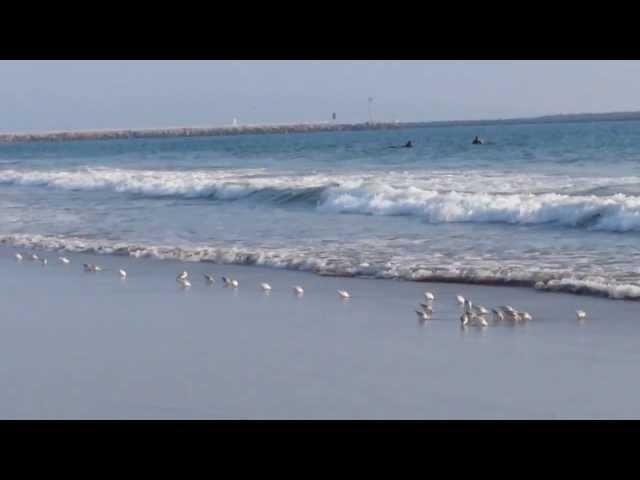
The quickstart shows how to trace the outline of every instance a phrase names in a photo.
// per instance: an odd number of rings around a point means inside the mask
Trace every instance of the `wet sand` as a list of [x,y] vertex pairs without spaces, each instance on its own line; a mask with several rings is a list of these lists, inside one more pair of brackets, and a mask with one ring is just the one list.
[[[0,324],[0,419],[543,419],[640,418],[640,389],[634,380],[640,357],[640,303],[517,288],[324,277],[305,273],[262,268],[74,254],[70,266],[56,263],[57,254],[45,251],[49,265],[13,259],[14,248],[0,249],[0,288],[4,295]],[[506,303],[534,314],[534,319],[526,324],[461,329],[454,296],[459,293],[488,308]],[[434,319],[421,325],[414,312],[426,289],[435,293]],[[181,270],[189,270],[193,288],[180,289],[174,279]],[[239,279],[239,290],[222,287],[221,275]],[[81,266],[89,261],[104,266],[104,272],[85,273]],[[577,308],[588,311],[589,319],[579,324],[574,315]],[[301,299],[292,294],[291,285],[300,284],[307,290]],[[213,287],[204,283],[203,272],[215,273],[217,280]],[[264,280],[273,286],[272,294],[264,295],[257,285]],[[348,289],[353,298],[341,302],[335,290]],[[130,276],[126,281],[118,279],[117,268],[126,268]]]

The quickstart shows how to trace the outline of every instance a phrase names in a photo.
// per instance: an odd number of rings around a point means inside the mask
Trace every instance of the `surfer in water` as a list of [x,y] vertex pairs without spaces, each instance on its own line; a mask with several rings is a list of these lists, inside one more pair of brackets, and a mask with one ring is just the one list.
[[477,144],[482,144],[484,143],[481,139],[480,140],[478,136],[476,136],[473,141],[472,144],[476,145]]
[[413,148],[413,144],[411,140],[409,140],[405,145],[399,146],[390,146],[387,148]]

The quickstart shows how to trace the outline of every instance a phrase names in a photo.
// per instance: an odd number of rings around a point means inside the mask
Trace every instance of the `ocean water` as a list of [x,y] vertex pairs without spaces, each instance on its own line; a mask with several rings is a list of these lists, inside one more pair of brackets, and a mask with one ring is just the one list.
[[[619,299],[640,299],[640,122],[604,122],[593,123],[427,128],[386,131],[259,135],[201,138],[146,139],[0,145],[0,242],[23,249],[59,250],[266,266],[308,271],[321,275],[359,276],[401,280],[523,285],[543,290],[603,295]],[[392,149],[408,140],[414,141],[414,149]],[[479,146],[470,144],[476,134],[488,143]]]

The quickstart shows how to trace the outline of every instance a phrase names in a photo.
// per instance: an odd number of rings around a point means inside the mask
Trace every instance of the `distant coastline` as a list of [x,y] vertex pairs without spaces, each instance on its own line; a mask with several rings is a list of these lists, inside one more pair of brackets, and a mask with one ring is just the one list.
[[135,129],[123,129],[21,133],[0,133],[0,144],[89,140],[106,140],[150,138],[226,136],[250,134],[304,133],[342,131],[382,130],[456,126],[480,126],[555,123],[562,123],[640,120],[640,112],[613,112],[604,113],[560,114],[526,118],[416,122],[393,122],[339,123],[330,122],[318,123],[305,123],[281,125],[249,125],[206,127],[178,127]]

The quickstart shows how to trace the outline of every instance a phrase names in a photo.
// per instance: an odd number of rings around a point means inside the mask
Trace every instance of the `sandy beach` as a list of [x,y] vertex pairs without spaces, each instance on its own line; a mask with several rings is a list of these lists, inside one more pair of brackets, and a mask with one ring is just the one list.
[[[70,266],[55,262],[56,252],[35,252],[49,257],[49,265],[15,260],[13,247],[0,250],[0,287],[3,292],[3,310],[0,319],[0,387],[4,393],[0,402],[0,419],[524,419],[640,418],[640,390],[635,384],[635,367],[640,357],[635,338],[638,333],[637,302],[538,291],[521,288],[326,277],[306,273],[255,267],[155,260],[103,255],[72,254]],[[524,325],[492,325],[486,328],[461,329],[454,297],[458,292],[488,307],[507,303],[532,313],[534,319]],[[426,289],[435,293],[434,319],[421,325],[414,312]],[[178,287],[174,277],[182,270],[189,271],[193,286],[186,291]],[[238,290],[222,287],[221,275],[239,279]],[[104,272],[84,273],[82,263],[103,265]],[[588,321],[579,324],[574,316],[577,307],[588,311]],[[303,298],[296,298],[290,287],[298,284],[306,288]],[[353,298],[341,302],[335,290],[347,289]],[[215,273],[217,282],[208,287],[202,273]],[[257,286],[265,280],[274,288],[267,296]],[[118,268],[128,270],[128,280],[118,279]]]

